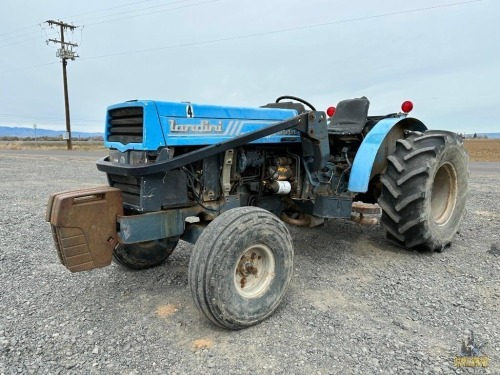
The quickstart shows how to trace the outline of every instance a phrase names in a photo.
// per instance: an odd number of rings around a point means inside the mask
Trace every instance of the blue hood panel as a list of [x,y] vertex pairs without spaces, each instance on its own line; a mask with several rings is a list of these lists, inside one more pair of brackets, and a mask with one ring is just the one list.
[[[257,130],[274,123],[288,119],[297,115],[297,111],[289,109],[261,108],[228,107],[190,103],[184,103],[149,101],[140,100],[122,103],[108,107],[108,112],[105,136],[105,147],[117,149],[121,151],[132,150],[156,150],[161,147],[192,146],[211,145],[253,131]],[[108,142],[109,131],[111,127],[109,111],[115,109],[128,107],[143,107],[143,138],[142,143],[134,143]],[[300,142],[300,134],[295,130],[288,130],[257,140],[252,143],[265,143]]]

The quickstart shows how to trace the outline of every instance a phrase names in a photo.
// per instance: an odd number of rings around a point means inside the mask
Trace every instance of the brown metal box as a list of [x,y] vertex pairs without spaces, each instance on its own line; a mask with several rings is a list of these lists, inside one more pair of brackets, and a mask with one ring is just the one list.
[[108,266],[111,262],[113,250],[117,243],[117,215],[123,215],[122,193],[120,189],[104,186],[95,188],[77,190],[58,193],[51,195],[47,206],[46,219],[51,224],[53,237],[61,263],[73,273]]

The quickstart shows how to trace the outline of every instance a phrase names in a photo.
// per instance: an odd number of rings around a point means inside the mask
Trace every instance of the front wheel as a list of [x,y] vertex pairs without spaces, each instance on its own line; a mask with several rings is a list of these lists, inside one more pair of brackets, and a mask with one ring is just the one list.
[[210,223],[202,233],[196,243],[189,263],[189,284],[194,301],[198,308],[210,321],[219,326],[231,329],[241,329],[258,323],[270,316],[279,305],[283,298],[291,279],[293,270],[293,247],[291,237],[286,227],[276,216],[265,210],[254,207],[241,207],[224,212]]
[[172,237],[162,239],[132,244],[119,244],[115,249],[113,253],[113,259],[116,263],[125,268],[131,270],[143,270],[161,265],[173,252],[179,240],[179,237]]
[[397,141],[395,152],[389,156],[387,168],[381,177],[382,191],[379,204],[382,209],[382,223],[386,230],[389,238],[409,248],[423,249],[440,251],[449,244],[460,226],[465,210],[465,204],[468,182],[467,156],[461,138],[455,133],[443,131],[427,131],[423,133],[413,132],[405,139]]

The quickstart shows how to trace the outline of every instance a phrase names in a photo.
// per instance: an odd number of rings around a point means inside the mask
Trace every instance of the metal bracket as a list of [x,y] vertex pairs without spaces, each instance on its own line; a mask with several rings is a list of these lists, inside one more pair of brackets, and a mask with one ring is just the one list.
[[326,116],[324,112],[316,111],[312,111],[308,113],[308,121],[303,122],[296,127],[302,134],[302,139],[306,138],[306,139],[310,140],[313,154],[311,166],[312,171],[315,172],[319,171],[325,167],[328,161],[330,154],[328,134],[328,130],[326,120]]
[[230,149],[225,151],[224,162],[222,172],[221,184],[222,184],[224,195],[228,195],[230,191],[231,187],[230,180],[231,171],[233,163],[234,149]]

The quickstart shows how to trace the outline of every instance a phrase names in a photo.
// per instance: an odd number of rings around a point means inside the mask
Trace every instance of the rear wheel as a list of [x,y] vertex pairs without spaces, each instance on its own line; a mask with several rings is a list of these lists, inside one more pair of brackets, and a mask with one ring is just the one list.
[[386,230],[389,238],[408,248],[414,248],[440,251],[449,244],[459,228],[465,209],[465,201],[468,183],[467,157],[460,137],[454,133],[442,131],[427,131],[423,133],[413,132],[405,139],[397,141],[395,152],[389,156],[387,168],[381,177],[383,187],[379,203],[382,209],[382,223]]
[[178,236],[163,239],[132,244],[119,244],[113,252],[113,258],[115,262],[126,269],[137,270],[147,269],[161,265],[171,254],[175,248],[179,240]]
[[291,237],[286,227],[276,216],[265,210],[254,207],[241,207],[224,212],[209,224],[197,241],[189,265],[189,282],[192,295],[197,307],[210,321],[219,326],[231,329],[241,329],[258,323],[270,316],[279,305],[283,298],[291,279],[293,270],[293,249]]

